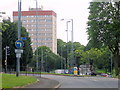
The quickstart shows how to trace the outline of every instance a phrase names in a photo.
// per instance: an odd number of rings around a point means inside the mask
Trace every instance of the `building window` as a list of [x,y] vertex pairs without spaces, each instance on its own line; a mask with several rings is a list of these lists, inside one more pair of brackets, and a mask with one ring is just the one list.
[[46,19],[46,22],[52,22],[52,19]]
[[52,27],[52,25],[50,24],[46,24],[46,27]]

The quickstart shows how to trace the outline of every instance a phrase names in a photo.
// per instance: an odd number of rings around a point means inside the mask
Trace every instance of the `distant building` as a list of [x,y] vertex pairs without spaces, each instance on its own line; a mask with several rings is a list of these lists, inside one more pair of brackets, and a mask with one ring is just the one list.
[[3,12],[0,12],[0,23],[2,23],[4,19],[5,20],[10,20],[10,17],[5,14],[7,13]]
[[[21,11],[21,18],[22,26],[25,27],[28,32],[29,32],[29,37],[30,35],[32,43],[31,45],[34,52],[36,49],[36,47],[41,46],[46,46],[50,48],[53,52],[57,54],[57,41],[56,28],[57,30],[56,25],[56,13],[54,11],[50,10],[43,10],[40,8],[39,7],[37,11],[36,12],[36,8],[29,8],[29,11]],[[14,11],[13,14],[13,20],[14,22],[18,21],[18,11]],[[37,16],[37,23],[36,20],[36,14]]]

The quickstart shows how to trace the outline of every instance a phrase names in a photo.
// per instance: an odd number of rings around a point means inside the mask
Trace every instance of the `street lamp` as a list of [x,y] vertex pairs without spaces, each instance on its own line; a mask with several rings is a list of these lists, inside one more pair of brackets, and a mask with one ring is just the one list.
[[[19,47],[16,48],[18,49],[15,49],[16,57],[17,57],[16,68],[16,75],[18,78],[20,71],[20,63],[21,53],[23,53],[23,50],[18,48],[21,48]],[[18,0],[18,40],[21,40],[21,0]],[[16,46],[18,45],[17,44],[21,44],[19,43],[17,43],[19,41],[17,41],[16,40]]]
[[38,4],[37,0],[33,0],[36,1],[36,72],[38,72],[38,35],[37,37],[38,33],[38,20],[37,22],[38,18]]
[[[66,70],[69,64],[68,57],[68,46],[66,43],[66,50],[67,48],[66,53]],[[68,23],[71,21],[66,21],[66,28],[67,38],[67,42],[68,44]],[[62,22],[64,19],[61,19]]]
[[60,19],[63,20],[61,21],[66,20],[72,23],[72,28],[71,35],[71,39],[72,43],[71,50],[72,55],[71,56],[71,64],[70,62],[71,65],[69,66],[73,66],[74,64],[74,60],[73,62],[74,58],[74,56],[73,49],[74,51],[73,42],[74,37],[73,34],[73,19]]
[[62,59],[62,44],[60,48],[61,48],[61,70],[63,68],[62,61],[63,57]]

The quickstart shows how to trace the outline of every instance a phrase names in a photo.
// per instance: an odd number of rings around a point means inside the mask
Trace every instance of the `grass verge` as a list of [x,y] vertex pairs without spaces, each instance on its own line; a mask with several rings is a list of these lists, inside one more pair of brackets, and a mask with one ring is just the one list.
[[2,74],[0,72],[0,90],[2,87]]
[[[75,76],[84,77],[88,77],[92,75],[80,75],[68,74],[63,74],[53,73],[41,72],[41,74],[53,75],[57,75],[70,76]],[[26,73],[25,71],[21,71],[21,73],[26,74],[40,74],[40,72],[28,72]]]
[[37,81],[37,79],[31,76],[22,76],[16,77],[16,75],[8,74],[2,74],[2,88],[8,88],[19,87],[27,85],[33,83]]

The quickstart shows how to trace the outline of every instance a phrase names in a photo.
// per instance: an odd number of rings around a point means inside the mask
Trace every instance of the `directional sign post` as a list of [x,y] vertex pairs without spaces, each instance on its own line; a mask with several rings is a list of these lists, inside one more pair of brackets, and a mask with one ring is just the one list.
[[19,76],[20,68],[20,63],[21,53],[23,53],[23,50],[21,49],[24,45],[23,41],[19,40],[18,39],[15,43],[15,45],[17,49],[15,49],[16,56],[17,60],[16,71],[16,76],[18,77]]
[[27,40],[27,38],[25,37],[21,37],[22,40]]
[[16,71],[16,76],[18,77],[19,76],[20,68],[20,63],[21,53],[23,53],[23,50],[21,49],[15,49],[16,56],[17,60]]
[[20,40],[21,38],[21,0],[18,0],[18,39],[15,43],[15,46],[18,48],[15,50],[17,59],[16,68],[16,75],[18,78],[20,71],[20,61],[21,53],[22,53],[20,49],[24,46],[24,43]]
[[23,41],[19,40],[18,39],[15,43],[15,46],[18,48],[22,48],[24,45]]

